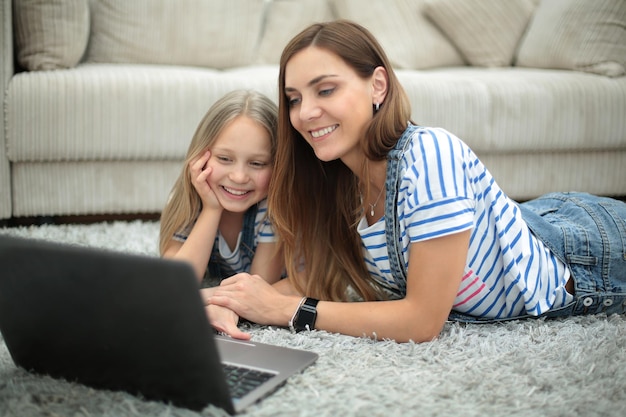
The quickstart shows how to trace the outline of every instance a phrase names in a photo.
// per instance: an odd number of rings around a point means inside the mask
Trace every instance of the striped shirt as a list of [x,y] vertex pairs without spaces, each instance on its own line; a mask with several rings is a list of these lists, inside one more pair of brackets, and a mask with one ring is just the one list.
[[[242,237],[243,233],[240,231],[235,249],[231,250],[221,232],[218,230],[213,246],[218,248],[220,256],[235,273],[245,272],[249,272],[252,264],[252,258],[248,255],[248,251],[241,251]],[[272,243],[277,240],[270,222],[267,216],[267,200],[265,199],[258,203],[258,210],[255,218],[254,227],[254,250],[259,243]],[[178,241],[184,242],[191,231],[193,225],[174,234],[173,238]]]
[[[399,166],[400,184],[398,192],[397,214],[399,219],[403,258],[408,271],[409,244],[469,230],[471,235],[465,270],[453,306],[454,311],[487,318],[508,318],[527,314],[539,315],[552,308],[558,308],[571,302],[574,298],[564,289],[569,276],[569,269],[553,255],[543,243],[533,236],[523,219],[516,203],[509,199],[499,187],[487,169],[465,143],[447,131],[435,128],[419,128],[415,132]],[[372,277],[385,288],[392,299],[402,298],[406,293],[406,282],[391,273],[385,238],[385,222],[384,217],[369,227],[364,217],[358,227],[364,247],[365,261]]]

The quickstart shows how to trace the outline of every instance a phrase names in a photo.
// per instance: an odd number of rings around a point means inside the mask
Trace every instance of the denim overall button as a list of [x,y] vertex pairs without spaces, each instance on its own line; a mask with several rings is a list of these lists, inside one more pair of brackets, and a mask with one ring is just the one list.
[[610,307],[613,303],[613,300],[611,299],[606,299],[603,301],[603,305],[606,307]]
[[593,303],[593,299],[590,297],[588,297],[583,300],[583,305],[588,307],[592,305]]

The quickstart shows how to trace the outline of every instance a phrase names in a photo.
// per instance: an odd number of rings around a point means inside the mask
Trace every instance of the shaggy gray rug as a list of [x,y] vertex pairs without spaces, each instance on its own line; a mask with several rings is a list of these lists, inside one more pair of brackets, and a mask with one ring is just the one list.
[[[416,344],[355,338],[318,331],[293,335],[281,328],[251,326],[253,340],[313,350],[321,356],[316,364],[292,378],[274,394],[245,411],[243,416],[391,416],[400,415],[431,416],[626,416],[626,316],[594,316],[553,320],[525,320],[497,324],[463,325],[449,322],[438,339],[430,343]],[[190,417],[227,415],[219,409],[208,407],[199,413],[155,402],[147,402],[125,393],[95,390],[81,385],[32,374],[15,367],[0,336],[0,416],[66,416],[70,417],[171,416]],[[1,233],[157,256],[158,223],[137,221],[107,223],[10,228],[0,228]]]

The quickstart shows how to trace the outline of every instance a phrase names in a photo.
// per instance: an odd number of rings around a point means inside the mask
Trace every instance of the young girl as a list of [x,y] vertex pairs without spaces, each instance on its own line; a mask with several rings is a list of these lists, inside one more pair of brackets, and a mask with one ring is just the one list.
[[[189,146],[184,167],[172,190],[171,195],[161,215],[160,232],[160,252],[163,257],[187,261],[194,267],[198,280],[205,286],[241,271],[260,275],[269,283],[277,282],[284,270],[284,264],[276,250],[275,237],[267,216],[267,197],[276,144],[277,107],[268,97],[253,91],[233,91],[216,102],[200,122]],[[236,329],[237,319],[233,313],[213,306],[209,310],[209,317],[217,330],[233,332],[244,338],[249,337]],[[211,296],[212,289],[203,290],[203,297]]]
[[520,205],[509,199],[471,149],[457,137],[443,129],[422,127],[410,122],[411,112],[408,100],[381,46],[365,28],[343,20],[310,26],[294,38],[284,49],[280,62],[278,147],[269,200],[274,227],[282,241],[289,279],[274,288],[255,276],[241,274],[223,281],[208,302],[229,308],[242,316],[262,324],[288,325],[297,330],[316,328],[344,334],[420,342],[436,338],[447,319],[488,320],[595,313],[623,313],[626,309],[626,203],[584,194],[555,193]]

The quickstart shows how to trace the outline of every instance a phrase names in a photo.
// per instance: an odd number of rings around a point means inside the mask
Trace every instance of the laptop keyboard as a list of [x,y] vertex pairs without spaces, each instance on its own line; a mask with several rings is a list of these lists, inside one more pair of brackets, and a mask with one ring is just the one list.
[[234,399],[241,398],[249,392],[274,376],[275,374],[239,366],[223,364],[223,368],[231,395]]

